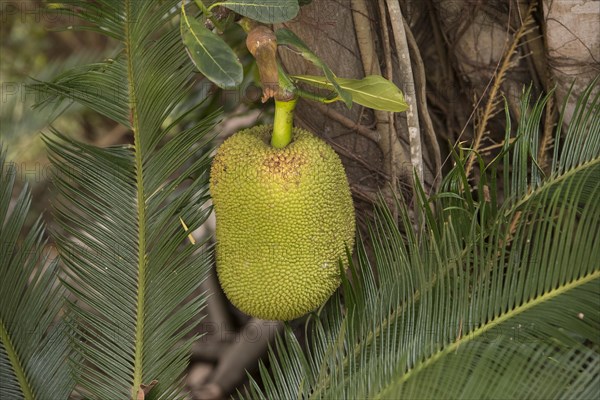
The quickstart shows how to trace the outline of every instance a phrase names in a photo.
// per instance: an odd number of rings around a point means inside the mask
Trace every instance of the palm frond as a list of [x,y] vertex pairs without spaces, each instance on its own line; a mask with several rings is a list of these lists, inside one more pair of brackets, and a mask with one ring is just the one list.
[[[372,260],[358,240],[357,265],[350,265],[352,280],[344,280],[343,292],[332,298],[324,308],[309,319],[312,334],[303,346],[290,331],[275,344],[276,355],[270,355],[271,372],[261,367],[262,386],[253,381],[246,395],[256,398],[569,398],[590,396],[600,385],[600,264],[600,163],[600,118],[598,97],[589,98],[595,80],[580,100],[575,116],[555,155],[551,174],[545,178],[535,167],[537,131],[546,98],[539,99],[531,108],[528,90],[522,98],[522,117],[514,144],[487,167],[479,157],[481,176],[476,199],[469,189],[463,154],[456,157],[456,166],[444,180],[441,192],[428,199],[422,194],[418,200],[427,225],[415,234],[406,207],[400,203],[401,230],[386,207],[379,207],[370,231],[374,255]],[[501,202],[495,192],[500,174],[497,167],[507,161],[506,201]]]
[[[42,110],[33,113],[29,111],[35,103],[43,102],[44,98],[38,95],[34,96],[26,96],[21,92],[14,95],[5,97],[0,112],[0,125],[2,129],[0,135],[8,152],[7,157],[14,160],[17,156],[22,156],[25,150],[32,150],[32,136],[36,135],[43,128],[54,121],[58,116],[71,115],[80,111],[80,107],[68,107],[72,104],[66,102],[62,103],[56,102]],[[97,59],[101,54],[97,51],[89,50],[75,53],[62,60],[49,61],[39,73],[39,79],[49,79],[60,71]]]
[[64,300],[64,289],[58,282],[58,260],[50,258],[51,254],[45,250],[44,226],[39,218],[28,232],[24,232],[24,226],[31,203],[31,197],[27,184],[12,203],[15,179],[18,174],[16,166],[6,160],[6,150],[0,146],[0,277],[0,349],[0,393],[8,398],[43,399],[67,398],[75,384],[73,371],[70,367],[71,350],[69,341],[67,323],[60,316]]
[[180,222],[180,217],[191,230],[198,228],[208,216],[208,143],[217,115],[208,115],[180,130],[178,122],[189,117],[196,107],[181,111],[177,107],[189,92],[193,67],[181,42],[178,26],[170,21],[178,15],[178,0],[156,2],[109,1],[64,3],[61,11],[84,19],[85,27],[121,41],[122,49],[115,59],[82,67],[66,72],[51,82],[35,86],[58,99],[67,96],[133,129],[134,144],[102,148],[78,142],[53,129],[45,138],[53,168],[55,186],[59,196],[54,205],[60,229],[54,236],[64,263],[65,283],[76,297],[70,307],[76,322],[77,349],[84,359],[79,385],[85,396],[109,399],[137,398],[142,385],[158,382],[146,395],[146,399],[170,399],[180,396],[182,375],[186,367],[195,326],[205,296],[198,294],[199,286],[209,269],[209,250],[206,245],[186,243],[187,234]]
[[52,81],[46,82],[36,81],[38,82],[29,86],[33,89],[45,94],[33,107],[40,109],[55,104],[61,100],[70,100],[86,106],[103,115],[126,126],[130,127],[128,108],[129,110],[125,58],[119,55],[116,59],[109,59],[103,62],[77,66],[55,77]]

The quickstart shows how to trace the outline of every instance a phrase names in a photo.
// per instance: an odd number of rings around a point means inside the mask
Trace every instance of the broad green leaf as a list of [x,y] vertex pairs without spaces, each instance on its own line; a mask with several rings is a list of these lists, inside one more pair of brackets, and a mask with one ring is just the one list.
[[348,91],[342,88],[337,82],[337,78],[328,66],[313,52],[308,47],[300,38],[291,31],[287,29],[280,29],[276,31],[277,41],[279,45],[286,45],[295,47],[305,59],[311,62],[322,69],[325,76],[332,87],[348,108],[351,108],[353,99],[352,98],[352,94]]
[[[334,78],[341,88],[351,93],[353,102],[373,109],[394,112],[402,112],[408,109],[408,105],[405,101],[402,93],[398,87],[392,82],[378,75],[371,75],[359,80],[355,79],[339,78]],[[317,87],[330,89],[334,89],[333,85],[325,77],[319,76],[297,75],[299,76],[292,76],[293,79],[310,84]]]
[[220,37],[212,32],[195,19],[187,15],[185,11],[185,7],[181,7],[181,35],[187,51],[191,59],[201,73],[214,83],[221,88],[226,89],[234,88],[242,82],[243,76],[243,68],[238,58],[228,44]]
[[299,5],[297,0],[235,0],[233,1],[222,1],[214,3],[210,8],[218,6],[222,6],[244,16],[263,23],[281,23],[295,18],[299,10]]

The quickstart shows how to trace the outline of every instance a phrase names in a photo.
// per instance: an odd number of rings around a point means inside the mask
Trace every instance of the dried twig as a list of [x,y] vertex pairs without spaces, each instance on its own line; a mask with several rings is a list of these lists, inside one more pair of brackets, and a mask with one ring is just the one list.
[[544,124],[543,131],[538,154],[538,163],[542,171],[547,172],[549,167],[548,158],[548,152],[553,144],[554,142],[553,134],[554,130],[554,96],[549,96],[546,106]]
[[515,33],[509,49],[506,51],[505,56],[499,69],[494,78],[494,82],[491,88],[488,100],[483,111],[480,121],[477,128],[472,146],[472,151],[468,159],[466,166],[466,175],[469,176],[472,171],[476,154],[479,149],[487,127],[488,122],[496,112],[497,100],[504,79],[509,69],[514,65],[514,61],[513,57],[521,40],[531,29],[531,25],[534,21],[532,16],[538,1],[533,1],[528,8],[527,15],[523,23]]

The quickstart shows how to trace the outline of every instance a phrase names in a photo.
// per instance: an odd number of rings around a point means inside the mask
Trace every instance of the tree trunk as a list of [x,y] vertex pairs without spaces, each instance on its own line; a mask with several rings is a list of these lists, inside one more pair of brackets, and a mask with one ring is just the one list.
[[[390,188],[411,188],[415,146],[409,135],[412,126],[418,128],[418,140],[422,145],[422,163],[426,191],[439,184],[440,168],[449,168],[449,146],[459,142],[465,147],[471,146],[486,157],[492,156],[505,136],[503,95],[507,100],[513,121],[519,118],[518,100],[525,86],[532,84],[535,96],[557,86],[553,108],[561,106],[572,83],[577,78],[573,91],[575,95],[599,73],[600,33],[597,1],[544,1],[540,4],[533,1],[476,1],[430,0],[420,2],[391,0],[315,0],[302,8],[298,18],[284,26],[294,31],[341,77],[358,78],[370,74],[380,74],[392,79],[415,104],[416,123],[410,121],[410,112],[391,116],[355,105],[349,111],[341,102],[327,106],[300,100],[297,109],[297,124],[317,133],[331,143],[342,157],[348,173],[357,205],[367,208],[378,192],[391,196]],[[320,74],[319,70],[289,49],[280,49],[284,66],[293,74]],[[548,113],[542,138],[543,154],[551,145],[548,134],[556,122],[556,113]],[[568,102],[567,124],[574,107],[574,95]],[[401,38],[397,29],[404,19],[405,23]],[[477,183],[477,170],[473,167],[473,184]],[[403,190],[409,200],[411,190]]]

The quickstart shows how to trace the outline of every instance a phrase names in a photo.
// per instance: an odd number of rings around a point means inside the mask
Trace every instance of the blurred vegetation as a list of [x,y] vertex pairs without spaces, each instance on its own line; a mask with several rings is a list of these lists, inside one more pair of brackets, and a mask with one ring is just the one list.
[[[41,137],[45,129],[51,125],[61,131],[68,132],[74,138],[103,147],[116,144],[131,142],[130,132],[124,127],[72,101],[68,97],[60,103],[52,102],[35,107],[44,100],[44,95],[27,86],[38,81],[47,81],[73,67],[116,57],[118,50],[118,42],[93,32],[68,30],[68,26],[80,22],[50,13],[43,1],[35,0],[24,2],[3,2],[0,29],[0,80],[1,84],[0,139],[7,148],[7,160],[16,164],[18,173],[17,186],[21,185],[26,179],[32,186],[33,200],[33,215],[43,212],[49,217],[50,202],[48,186],[52,174]],[[227,119],[240,121],[230,123],[234,127],[224,130],[224,134],[231,134],[231,130],[253,125],[257,118],[268,121],[272,116],[272,105],[260,105],[260,89],[257,85],[258,75],[252,56],[248,53],[244,43],[245,35],[241,27],[235,24],[226,33],[225,38],[239,56],[244,66],[246,79],[239,90],[222,91],[207,80],[201,80],[182,103],[178,109],[184,109],[192,105],[200,105],[193,119],[197,120],[219,108],[225,112],[224,129],[228,126]],[[182,120],[181,124],[188,125],[191,121]]]

